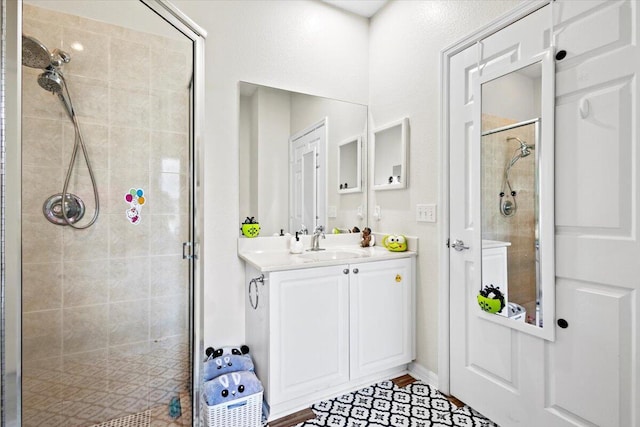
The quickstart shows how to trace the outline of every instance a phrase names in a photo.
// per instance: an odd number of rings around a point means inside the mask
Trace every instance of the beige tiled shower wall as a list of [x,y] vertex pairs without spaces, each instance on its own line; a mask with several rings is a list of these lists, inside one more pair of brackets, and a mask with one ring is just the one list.
[[[517,141],[507,141],[507,137],[518,137],[529,145],[535,145],[535,128],[533,124],[485,136],[482,139],[482,213],[483,239],[506,241],[512,244],[507,249],[508,289],[510,302],[526,305],[528,313],[535,317],[536,284],[535,279],[535,212],[534,208],[535,192],[535,153],[518,160],[511,169],[509,177],[513,188],[516,192],[517,212],[508,218],[499,213],[500,197],[506,167],[520,146]],[[513,124],[512,120],[483,114],[483,129],[494,129]]]
[[[58,98],[37,85],[39,70],[23,67],[23,162],[22,166],[23,270],[23,426],[89,425],[161,405],[189,388],[190,375],[188,301],[189,295],[188,264],[181,259],[182,242],[188,240],[189,214],[189,82],[191,75],[191,44],[187,41],[173,40],[79,17],[24,5],[23,32],[43,42],[51,50],[58,48],[70,53],[72,60],[63,69],[95,173],[102,211],[96,223],[84,231],[50,224],[42,214],[42,204],[51,194],[60,193],[74,141],[74,130]],[[94,212],[93,194],[86,166],[79,155],[69,191],[82,197],[87,206],[87,218]],[[132,225],[124,214],[128,206],[123,198],[130,188],[143,188],[146,198],[139,225]],[[74,49],[76,41],[82,44],[83,50]]]

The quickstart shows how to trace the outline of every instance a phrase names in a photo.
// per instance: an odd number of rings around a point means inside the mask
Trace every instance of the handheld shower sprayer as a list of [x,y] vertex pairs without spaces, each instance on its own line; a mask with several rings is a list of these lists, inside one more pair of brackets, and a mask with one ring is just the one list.
[[533,145],[529,145],[524,141],[517,137],[508,137],[507,141],[515,140],[521,145],[514,150],[514,155],[508,163],[505,169],[503,182],[500,194],[500,204],[499,206],[501,214],[506,217],[514,215],[517,210],[517,205],[516,198],[517,192],[512,187],[509,178],[509,174],[511,169],[519,159],[529,156],[535,148]]
[[[94,224],[97,219],[100,210],[97,186],[77,117],[74,110],[70,94],[61,68],[71,60],[71,56],[66,52],[56,48],[51,52],[39,41],[33,37],[22,34],[22,65],[44,70],[38,77],[37,81],[40,86],[58,97],[74,127],[75,133],[74,147],[61,194],[56,194],[48,198],[43,205],[43,212],[46,218],[51,222],[58,225],[67,225],[76,229],[85,229]],[[79,150],[81,150],[87,166],[94,194],[95,208],[92,219],[84,225],[74,225],[84,216],[84,202],[77,196],[68,192],[69,185],[75,161]]]

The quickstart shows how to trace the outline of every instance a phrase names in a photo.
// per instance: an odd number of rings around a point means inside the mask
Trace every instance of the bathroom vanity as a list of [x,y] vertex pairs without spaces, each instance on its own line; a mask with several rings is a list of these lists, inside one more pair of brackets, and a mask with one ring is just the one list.
[[392,253],[381,247],[359,248],[353,236],[329,236],[323,243],[333,240],[324,251],[293,255],[284,250],[271,249],[249,250],[239,248],[239,256],[246,261],[246,343],[251,348],[257,373],[265,388],[265,397],[270,407],[270,421],[323,400],[401,374],[415,357],[415,251]]

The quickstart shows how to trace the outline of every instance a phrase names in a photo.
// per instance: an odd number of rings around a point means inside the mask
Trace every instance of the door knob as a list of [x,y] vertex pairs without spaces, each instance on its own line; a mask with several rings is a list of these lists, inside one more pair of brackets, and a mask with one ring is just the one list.
[[469,247],[464,245],[464,243],[462,240],[456,239],[451,245],[451,247],[457,251],[461,251],[467,249],[469,249]]

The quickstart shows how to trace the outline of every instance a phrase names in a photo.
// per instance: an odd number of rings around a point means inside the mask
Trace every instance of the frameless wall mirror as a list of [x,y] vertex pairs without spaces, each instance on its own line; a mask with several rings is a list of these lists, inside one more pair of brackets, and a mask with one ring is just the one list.
[[477,108],[476,123],[480,123],[479,148],[473,160],[479,167],[478,176],[481,225],[477,243],[482,257],[481,285],[476,297],[479,315],[547,339],[553,339],[555,288],[554,253],[553,183],[554,142],[553,137],[553,105],[554,101],[553,64],[547,52],[536,59],[517,63],[496,73],[479,77],[476,89]]
[[[255,217],[260,224],[262,236],[271,236],[281,231],[294,233],[303,226],[310,232],[318,225],[323,225],[326,230],[348,230],[356,226],[361,229],[366,226],[366,181],[357,178],[358,169],[362,173],[366,157],[367,107],[363,105],[248,83],[239,82],[239,130],[240,178],[239,223],[247,217]],[[340,192],[340,183],[356,188],[361,183],[359,191]],[[345,172],[338,161],[339,156],[345,160]],[[353,179],[347,172],[356,175]]]
[[407,117],[401,120],[388,124],[373,131],[372,164],[373,162],[373,190],[386,190],[406,188],[408,174],[407,167],[408,163],[407,158],[407,152],[409,121]]
[[342,194],[362,192],[362,166],[361,143],[362,137],[358,136],[346,140],[339,145],[338,154],[338,193]]

